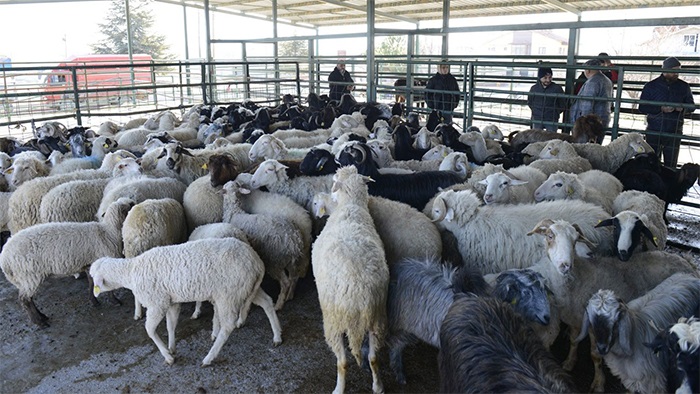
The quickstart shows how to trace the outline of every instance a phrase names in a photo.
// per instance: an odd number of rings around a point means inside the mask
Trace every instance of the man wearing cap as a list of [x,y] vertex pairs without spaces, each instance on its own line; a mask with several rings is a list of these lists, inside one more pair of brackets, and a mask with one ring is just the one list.
[[[570,122],[573,124],[579,117],[588,115],[592,113],[598,115],[601,119],[603,126],[608,127],[610,116],[610,102],[606,99],[612,99],[612,82],[601,71],[589,68],[585,68],[584,73],[587,78],[577,95],[577,98],[570,110]],[[590,67],[601,66],[600,60],[596,59],[591,59],[583,64]],[[602,139],[597,143],[602,143]]]
[[645,84],[642,90],[640,100],[645,101],[653,101],[667,103],[664,105],[640,103],[639,108],[640,112],[647,115],[647,125],[646,130],[657,133],[670,134],[675,136],[650,135],[646,137],[648,143],[658,155],[663,154],[664,165],[672,168],[676,168],[679,153],[683,124],[683,116],[694,111],[694,99],[688,83],[679,79],[678,73],[673,71],[681,68],[680,62],[674,57],[668,57],[662,64],[663,71],[661,75]]
[[558,128],[557,124],[561,113],[565,108],[566,100],[560,96],[564,94],[563,90],[559,85],[552,81],[553,70],[548,67],[540,67],[538,70],[538,77],[539,81],[533,85],[530,89],[527,103],[531,110],[532,129],[544,129],[549,132],[556,132]]
[[429,79],[426,85],[426,90],[425,97],[428,107],[439,112],[442,118],[441,123],[452,123],[452,112],[457,106],[460,100],[460,93],[447,93],[450,91],[459,92],[459,86],[455,77],[450,72],[448,61],[443,61],[438,67],[438,72]]
[[345,68],[345,61],[339,60],[338,64],[330,74],[328,78],[330,91],[329,92],[329,96],[331,100],[341,101],[340,100],[343,94],[351,92],[355,87],[351,84],[354,82],[349,72]]

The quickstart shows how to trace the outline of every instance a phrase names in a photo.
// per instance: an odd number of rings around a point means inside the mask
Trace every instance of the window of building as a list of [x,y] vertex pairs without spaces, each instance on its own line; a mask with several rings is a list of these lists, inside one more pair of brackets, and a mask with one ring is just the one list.
[[546,47],[539,47],[538,50],[538,54],[542,55],[546,54]]
[[695,48],[696,43],[698,36],[697,34],[691,34],[687,35],[683,35],[683,45]]

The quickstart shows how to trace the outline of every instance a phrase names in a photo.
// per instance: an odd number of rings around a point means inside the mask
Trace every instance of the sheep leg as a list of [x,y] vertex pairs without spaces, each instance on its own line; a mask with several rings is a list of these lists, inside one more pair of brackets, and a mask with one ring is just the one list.
[[142,310],[142,306],[138,299],[135,296],[134,299],[134,320],[138,320],[142,318],[143,317]]
[[283,273],[279,281],[280,287],[280,291],[276,302],[274,306],[275,310],[281,310],[288,296],[291,284],[289,278],[286,273]]
[[32,297],[20,297],[19,301],[23,308],[28,313],[30,320],[41,328],[45,328],[49,327],[48,321],[48,317],[39,311],[34,302]]
[[271,297],[260,288],[258,288],[255,297],[251,302],[259,306],[263,309],[267,316],[271,326],[273,333],[273,344],[276,346],[282,344],[282,339],[281,334],[282,332],[280,323],[274,307],[273,306]]
[[406,379],[403,367],[402,354],[405,347],[408,343],[400,333],[396,336],[392,335],[389,339],[390,366],[395,373],[397,382],[402,385],[406,385]]
[[[236,328],[242,327],[245,323],[251,307],[253,300],[257,295],[257,290],[251,293],[241,306],[238,316],[238,320],[236,322]],[[260,283],[257,286],[258,290],[260,287]]]
[[201,309],[202,303],[201,301],[197,301],[195,307],[195,309],[191,317],[191,319],[198,319],[198,318],[201,314]]
[[170,306],[167,311],[166,316],[166,324],[168,335],[168,348],[171,354],[175,354],[175,331],[178,321],[180,309],[180,305],[181,304],[177,303]]
[[202,362],[202,366],[208,366],[216,357],[227,340],[234,327],[235,311],[231,308],[221,307],[221,303],[214,303],[214,314],[218,316],[220,325],[220,327],[213,345],[209,352]]
[[166,315],[166,312],[165,308],[147,308],[145,327],[148,335],[153,341],[164,358],[166,363],[170,365],[174,364],[174,357],[170,353],[161,339],[156,332],[157,327]]
[[336,386],[332,394],[340,394],[344,393],[347,367],[347,360],[343,340],[342,334],[338,333],[339,334],[326,335],[326,340],[329,345],[336,356],[337,360],[337,379]]
[[220,324],[218,315],[215,313],[216,309],[215,307],[212,322],[212,332],[211,339],[213,342],[216,338],[220,329]]
[[602,357],[597,351],[596,343],[595,339],[593,335],[589,335],[590,340],[591,348],[590,354],[594,365],[594,378],[592,382],[590,390],[593,392],[600,393],[604,392],[605,382],[605,375],[602,366],[603,362]]
[[379,372],[379,368],[377,356],[377,351],[382,343],[374,332],[370,331],[369,334],[369,360],[370,366],[372,373],[373,382],[372,389],[374,393],[383,393],[384,391]]
[[577,336],[574,330],[569,326],[569,352],[566,359],[562,365],[563,369],[567,371],[572,371],[576,364],[577,360],[577,352],[578,344],[575,340]]

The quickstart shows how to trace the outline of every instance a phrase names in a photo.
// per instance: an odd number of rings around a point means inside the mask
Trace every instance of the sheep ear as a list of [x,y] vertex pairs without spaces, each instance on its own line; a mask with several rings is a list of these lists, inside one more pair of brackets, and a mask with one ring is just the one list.
[[162,149],[161,153],[160,154],[157,158],[158,159],[165,157],[167,153],[166,150],[167,149]]
[[455,213],[453,208],[449,207],[448,207],[445,215],[444,220],[448,222],[452,222],[454,219]]
[[488,181],[487,183],[486,179],[480,181],[477,183],[483,185],[488,186]]
[[541,221],[529,232],[526,234],[529,236],[533,234],[544,234],[554,222],[550,219],[544,219]]
[[597,228],[611,226],[614,224],[614,218],[607,218],[609,219],[602,220],[594,227]]
[[287,166],[281,163],[277,162],[275,166],[275,169],[277,172],[285,170],[288,168]]
[[584,313],[582,320],[581,326],[581,330],[579,334],[574,341],[574,343],[578,343],[584,339],[588,334],[589,326],[590,325],[587,310]]
[[240,187],[239,190],[240,193],[246,195],[251,193],[251,191],[249,189],[244,187]]
[[104,285],[103,278],[99,275],[94,277],[93,278],[93,293],[96,298],[100,293],[101,291],[101,288],[105,286]]
[[528,181],[524,181],[516,179],[511,179],[511,185],[523,185],[528,183]]
[[193,155],[190,151],[184,148],[183,147],[180,151],[181,154],[187,155],[192,157]]
[[283,149],[282,143],[281,141],[276,139],[273,139],[269,142],[271,142],[271,146],[276,156],[279,156],[281,153]]
[[577,224],[573,224],[574,229],[576,230],[578,234],[578,238],[575,242],[581,242],[583,243],[591,249],[595,249],[596,245],[596,244],[586,238],[581,227]]
[[654,246],[658,248],[658,243],[656,238],[651,231],[646,225],[642,225],[641,230],[642,234],[654,244]]
[[624,354],[628,356],[632,356],[633,354],[631,343],[631,323],[628,311],[626,306],[621,299],[617,299],[620,304],[620,316],[617,327],[618,340],[618,344]]

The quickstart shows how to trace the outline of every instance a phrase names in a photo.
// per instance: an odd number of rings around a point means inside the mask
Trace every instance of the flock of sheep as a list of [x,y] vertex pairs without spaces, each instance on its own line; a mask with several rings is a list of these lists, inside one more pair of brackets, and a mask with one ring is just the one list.
[[[372,371],[372,392],[383,392],[378,354],[385,344],[398,383],[406,384],[401,352],[417,340],[439,348],[440,391],[521,391],[577,392],[569,373],[576,363],[576,345],[588,336],[596,373],[591,390],[604,391],[603,361],[628,390],[638,392],[700,392],[698,370],[700,339],[700,278],[698,268],[684,257],[664,252],[667,236],[665,212],[670,199],[641,190],[631,190],[618,170],[641,171],[633,160],[652,151],[640,133],[626,133],[605,146],[567,136],[534,143],[542,133],[535,130],[519,132],[520,147],[514,151],[495,125],[460,132],[450,125],[420,122],[380,103],[348,103],[303,106],[288,98],[276,108],[260,107],[250,101],[224,108],[195,105],[180,117],[169,111],[121,125],[105,121],[96,132],[79,127],[69,130],[53,121],[36,128],[33,142],[0,141],[0,231],[5,231],[0,266],[7,280],[19,290],[19,301],[33,323],[45,328],[50,323],[32,299],[46,277],[87,274],[93,303],[100,294],[124,287],[134,292],[134,319],[140,319],[146,307],[145,329],[168,364],[174,363],[176,328],[182,302],[198,303],[192,318],[198,318],[202,301],[213,303],[212,346],[201,365],[211,365],[233,330],[244,324],[252,304],[262,307],[270,323],[274,346],[283,343],[278,315],[294,297],[296,283],[312,269],[321,308],[326,341],[337,358],[336,393],[344,392],[347,363],[345,339],[356,362]],[[697,181],[696,166],[662,177],[666,189],[686,189]],[[559,334],[560,321],[567,325],[571,346],[563,365],[548,350]],[[260,287],[265,275],[279,283],[280,291],[275,300]],[[168,336],[167,346],[155,331],[165,317]]]

